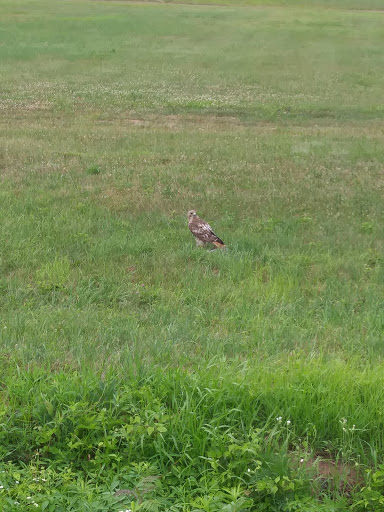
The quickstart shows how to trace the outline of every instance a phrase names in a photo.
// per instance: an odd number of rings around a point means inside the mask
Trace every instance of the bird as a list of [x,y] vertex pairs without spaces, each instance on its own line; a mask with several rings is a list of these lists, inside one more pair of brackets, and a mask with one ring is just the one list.
[[213,243],[217,247],[221,249],[227,248],[225,244],[213,231],[210,225],[198,216],[195,210],[190,210],[188,213],[188,226],[191,232],[196,240],[196,245],[199,247],[203,247],[209,243]]

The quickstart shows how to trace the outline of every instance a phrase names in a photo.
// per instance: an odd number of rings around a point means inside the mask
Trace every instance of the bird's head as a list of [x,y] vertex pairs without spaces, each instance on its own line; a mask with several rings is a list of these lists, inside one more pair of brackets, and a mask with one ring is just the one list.
[[191,220],[192,218],[197,216],[196,211],[194,210],[190,210],[188,213],[188,219]]

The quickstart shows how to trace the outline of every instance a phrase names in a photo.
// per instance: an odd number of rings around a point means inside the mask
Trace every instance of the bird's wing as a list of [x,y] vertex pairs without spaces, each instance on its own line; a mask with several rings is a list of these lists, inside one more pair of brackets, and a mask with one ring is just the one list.
[[193,235],[202,241],[207,242],[211,242],[217,239],[217,237],[213,231],[210,225],[204,221],[198,220],[199,221],[192,222],[189,227]]

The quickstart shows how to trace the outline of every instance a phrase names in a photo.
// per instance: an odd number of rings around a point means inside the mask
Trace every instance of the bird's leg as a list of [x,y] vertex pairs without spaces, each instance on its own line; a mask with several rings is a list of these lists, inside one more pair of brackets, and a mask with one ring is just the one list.
[[202,241],[198,239],[196,239],[196,246],[199,247],[204,247],[206,245],[205,242]]

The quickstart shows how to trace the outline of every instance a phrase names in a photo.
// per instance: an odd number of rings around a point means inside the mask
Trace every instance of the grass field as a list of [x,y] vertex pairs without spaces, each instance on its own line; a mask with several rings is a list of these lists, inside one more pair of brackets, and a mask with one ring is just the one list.
[[[240,7],[238,6],[261,7],[263,8],[268,6],[290,8],[308,8],[325,9],[344,10],[375,11],[379,12],[384,11],[384,6],[382,0],[292,0],[142,0],[143,3],[161,3],[210,6],[227,6]],[[141,0],[115,0],[117,1],[130,2],[141,1]],[[99,1],[111,1],[109,0],[96,0]]]
[[[384,206],[384,102],[384,14],[366,11],[382,7],[382,1],[282,2],[258,7],[190,5],[90,1],[4,0],[0,5],[0,396],[0,509],[5,512],[20,510],[73,511],[304,511],[383,511],[384,389]],[[187,227],[186,212],[193,207],[227,243],[228,251],[198,250]]]

